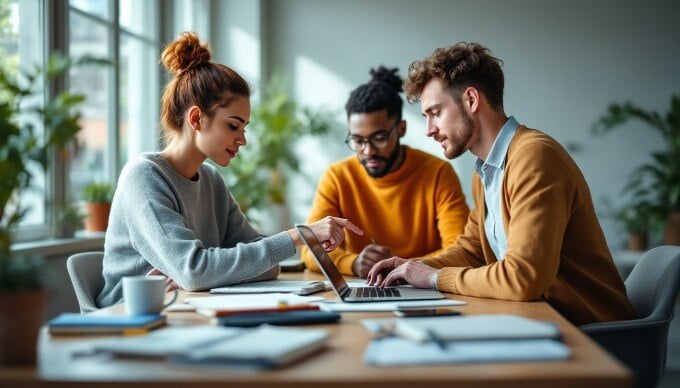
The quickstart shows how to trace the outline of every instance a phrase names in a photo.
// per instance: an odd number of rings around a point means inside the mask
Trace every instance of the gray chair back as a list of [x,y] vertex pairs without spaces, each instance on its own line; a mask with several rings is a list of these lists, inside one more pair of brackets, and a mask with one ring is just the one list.
[[104,279],[102,273],[104,252],[85,252],[72,255],[67,259],[67,268],[79,305],[81,313],[91,312],[99,309],[96,303],[96,299],[99,293],[104,288]]
[[662,246],[651,249],[640,258],[625,282],[628,296],[636,312],[636,318],[631,320],[588,324],[581,326],[582,330],[626,365],[633,371],[635,387],[654,387],[660,382],[665,368],[669,325],[674,315],[675,302],[680,288],[680,246]]

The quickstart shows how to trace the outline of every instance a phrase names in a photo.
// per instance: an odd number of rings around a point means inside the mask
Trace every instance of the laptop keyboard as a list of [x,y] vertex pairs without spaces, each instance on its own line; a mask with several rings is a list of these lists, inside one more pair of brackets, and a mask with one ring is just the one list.
[[402,297],[398,289],[392,288],[367,287],[355,287],[355,293],[356,297],[371,297],[375,298],[384,297]]

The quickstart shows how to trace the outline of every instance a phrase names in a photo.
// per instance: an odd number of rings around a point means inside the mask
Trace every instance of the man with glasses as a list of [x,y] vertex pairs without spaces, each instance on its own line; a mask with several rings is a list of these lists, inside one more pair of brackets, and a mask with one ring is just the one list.
[[[309,220],[317,220],[330,215],[346,217],[364,230],[364,236],[347,235],[345,241],[329,255],[343,274],[365,277],[373,265],[394,255],[415,258],[429,257],[441,253],[443,248],[452,245],[463,230],[469,211],[458,179],[451,165],[442,159],[400,144],[400,138],[406,134],[406,121],[401,119],[403,102],[400,96],[402,79],[396,74],[398,70],[381,67],[377,70],[371,70],[372,80],[352,91],[346,106],[349,128],[345,144],[356,154],[330,166],[320,179]],[[302,249],[302,258],[308,269],[319,270],[308,250]]]

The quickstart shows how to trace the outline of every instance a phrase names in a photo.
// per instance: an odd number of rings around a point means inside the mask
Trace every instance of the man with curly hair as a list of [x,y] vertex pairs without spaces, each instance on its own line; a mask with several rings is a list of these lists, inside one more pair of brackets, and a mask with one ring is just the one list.
[[464,231],[455,244],[436,256],[417,261],[394,257],[377,263],[368,273],[369,284],[390,285],[401,279],[414,286],[479,297],[521,301],[544,300],[577,326],[592,322],[629,319],[635,316],[622,280],[616,269],[597,218],[588,186],[579,168],[564,148],[546,133],[520,125],[513,116],[506,116],[503,106],[504,77],[500,60],[492,56],[488,49],[476,43],[460,43],[453,46],[439,48],[429,57],[411,64],[404,88],[410,103],[420,100],[422,113],[426,120],[426,134],[441,144],[445,156],[452,160],[468,150],[477,157],[473,179],[473,208]]
[[[349,218],[366,232],[359,239],[348,234],[343,244],[329,255],[343,274],[365,277],[373,264],[396,255],[407,257],[427,257],[442,253],[442,248],[452,245],[463,230],[469,211],[458,179],[452,167],[447,161],[401,144],[400,139],[406,134],[406,121],[402,119],[402,81],[396,70],[382,67],[371,71],[372,80],[356,88],[351,94],[346,105],[349,128],[345,143],[355,154],[330,166],[319,181],[309,220],[317,220],[330,215]],[[319,270],[310,252],[304,247],[301,257],[309,269]]]

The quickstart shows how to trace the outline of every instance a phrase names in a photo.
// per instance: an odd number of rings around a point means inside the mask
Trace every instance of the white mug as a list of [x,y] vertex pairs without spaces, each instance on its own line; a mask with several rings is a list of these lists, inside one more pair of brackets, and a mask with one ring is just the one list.
[[178,293],[176,288],[173,295],[169,302],[163,303],[164,296],[167,290],[166,277],[157,275],[151,276],[126,276],[122,278],[123,298],[127,315],[156,314],[176,301]]

